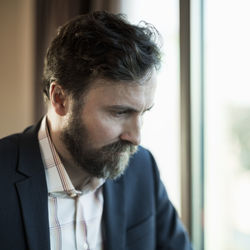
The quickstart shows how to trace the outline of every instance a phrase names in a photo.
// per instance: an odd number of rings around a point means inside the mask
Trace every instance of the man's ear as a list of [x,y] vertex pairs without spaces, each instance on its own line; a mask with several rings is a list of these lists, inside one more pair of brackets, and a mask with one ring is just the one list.
[[50,102],[53,108],[58,115],[63,116],[67,114],[68,106],[68,97],[65,92],[60,85],[56,82],[52,82],[50,86]]

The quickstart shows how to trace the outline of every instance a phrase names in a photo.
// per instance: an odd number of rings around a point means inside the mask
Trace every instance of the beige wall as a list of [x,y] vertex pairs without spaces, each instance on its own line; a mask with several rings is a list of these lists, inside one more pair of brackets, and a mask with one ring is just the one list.
[[27,126],[33,122],[33,111],[34,107],[33,86],[33,24],[34,17],[33,0],[1,0],[0,3],[0,138],[11,133],[22,131]]

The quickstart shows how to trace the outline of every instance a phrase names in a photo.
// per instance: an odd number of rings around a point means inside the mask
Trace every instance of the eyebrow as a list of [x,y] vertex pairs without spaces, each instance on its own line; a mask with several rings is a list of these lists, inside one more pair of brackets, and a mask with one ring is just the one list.
[[[110,105],[112,106],[107,106],[108,109],[117,110],[125,110],[133,112],[140,112],[140,111],[130,106],[126,105]],[[148,108],[144,110],[143,111],[143,112],[151,110],[153,108],[154,104],[152,105]]]

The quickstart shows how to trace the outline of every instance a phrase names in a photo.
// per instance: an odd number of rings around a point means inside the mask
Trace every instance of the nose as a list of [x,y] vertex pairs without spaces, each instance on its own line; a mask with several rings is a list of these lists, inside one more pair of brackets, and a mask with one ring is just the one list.
[[126,141],[130,142],[134,145],[139,145],[141,141],[141,132],[142,122],[141,117],[137,117],[139,118],[132,119],[128,121],[127,122],[124,127],[124,129],[120,136],[120,139]]

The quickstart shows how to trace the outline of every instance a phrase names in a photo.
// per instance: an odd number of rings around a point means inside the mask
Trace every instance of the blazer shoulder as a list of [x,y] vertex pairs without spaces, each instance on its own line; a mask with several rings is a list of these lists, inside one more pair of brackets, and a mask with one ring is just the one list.
[[153,187],[155,186],[154,182],[157,182],[159,178],[159,173],[158,168],[153,156],[150,151],[140,146],[135,154],[131,156],[128,168],[126,170],[123,176],[125,181],[126,182],[131,184],[133,181],[137,185],[143,184],[142,185],[142,186]]
[[157,169],[157,165],[153,156],[151,152],[147,149],[139,145],[138,150],[133,156],[132,154],[129,164],[128,171],[132,171],[134,175],[135,173],[135,172],[139,171],[141,175],[141,173],[142,169],[145,173],[145,171],[150,171]]
[[19,142],[20,134],[14,134],[0,139],[0,158],[7,154],[7,155],[16,151],[17,151],[18,146]]
[[[22,140],[28,140],[26,139],[27,135],[26,136],[28,130],[29,131],[31,127],[29,127],[25,129],[23,133],[18,133],[7,136],[3,138],[0,138],[0,168],[1,172],[3,169],[13,169],[9,167],[11,166],[16,166],[16,164],[20,150]],[[6,167],[9,166],[8,168]]]
[[151,164],[153,159],[154,162],[154,159],[152,153],[147,149],[141,146],[139,146],[137,152],[133,155],[132,155],[130,160],[130,164],[138,164],[145,163],[149,164],[149,163]]
[[12,134],[2,138],[0,138],[0,153],[4,153],[13,152],[13,150],[16,150],[20,142],[20,140],[24,139],[25,140],[28,135],[29,137],[29,134],[36,134],[40,124],[40,121],[39,124],[35,126],[30,126],[24,129],[25,130],[21,133],[18,133]]
[[11,182],[9,181],[13,179],[13,175],[15,172],[16,166],[17,166],[19,150],[19,140],[20,134],[14,134],[1,139],[0,140],[0,178],[1,186],[5,183],[9,183]]

